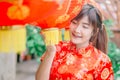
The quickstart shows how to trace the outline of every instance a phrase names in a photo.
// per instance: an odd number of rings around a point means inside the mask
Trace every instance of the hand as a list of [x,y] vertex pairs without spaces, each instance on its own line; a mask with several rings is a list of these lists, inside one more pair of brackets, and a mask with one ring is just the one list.
[[56,46],[54,45],[48,45],[47,48],[46,53],[49,55],[55,55],[56,51]]

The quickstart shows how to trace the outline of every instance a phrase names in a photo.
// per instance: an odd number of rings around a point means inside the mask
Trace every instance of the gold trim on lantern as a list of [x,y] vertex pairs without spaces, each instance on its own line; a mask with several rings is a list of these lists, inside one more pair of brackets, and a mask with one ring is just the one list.
[[12,29],[3,29],[5,30],[0,29],[0,52],[9,53],[11,52],[20,53],[26,50],[26,31],[25,27],[24,27],[21,25],[15,25],[14,27],[8,26]]
[[66,29],[64,35],[64,40],[66,41],[70,41],[70,34],[69,29]]
[[57,28],[46,28],[48,29],[43,29],[42,31],[45,37],[45,41],[46,45],[51,45],[51,44],[55,45],[53,44],[58,44],[59,40],[59,29]]

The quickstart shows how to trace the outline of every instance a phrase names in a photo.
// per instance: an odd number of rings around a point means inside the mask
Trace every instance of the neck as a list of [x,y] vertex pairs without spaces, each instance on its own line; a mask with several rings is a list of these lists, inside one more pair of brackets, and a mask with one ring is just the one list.
[[83,44],[76,44],[76,47],[77,49],[82,48],[86,48],[89,44],[90,43],[87,43]]

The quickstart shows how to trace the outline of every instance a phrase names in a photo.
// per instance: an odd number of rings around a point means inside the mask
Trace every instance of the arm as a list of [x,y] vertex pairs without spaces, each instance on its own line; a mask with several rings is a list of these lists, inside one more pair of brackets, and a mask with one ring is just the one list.
[[36,80],[49,80],[50,71],[51,67],[54,57],[55,53],[56,53],[56,49],[55,46],[48,46],[47,49],[45,56],[43,60],[39,66],[39,67],[36,73]]

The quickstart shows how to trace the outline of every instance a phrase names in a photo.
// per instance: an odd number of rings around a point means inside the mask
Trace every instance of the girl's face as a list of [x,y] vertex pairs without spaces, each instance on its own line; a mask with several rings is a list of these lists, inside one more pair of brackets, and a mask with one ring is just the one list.
[[83,48],[88,46],[89,45],[89,41],[91,37],[93,34],[93,26],[91,25],[90,24],[87,16],[84,17],[78,21],[77,20],[73,20],[70,25],[70,35],[71,41],[75,44],[77,44],[75,45],[79,48]]

